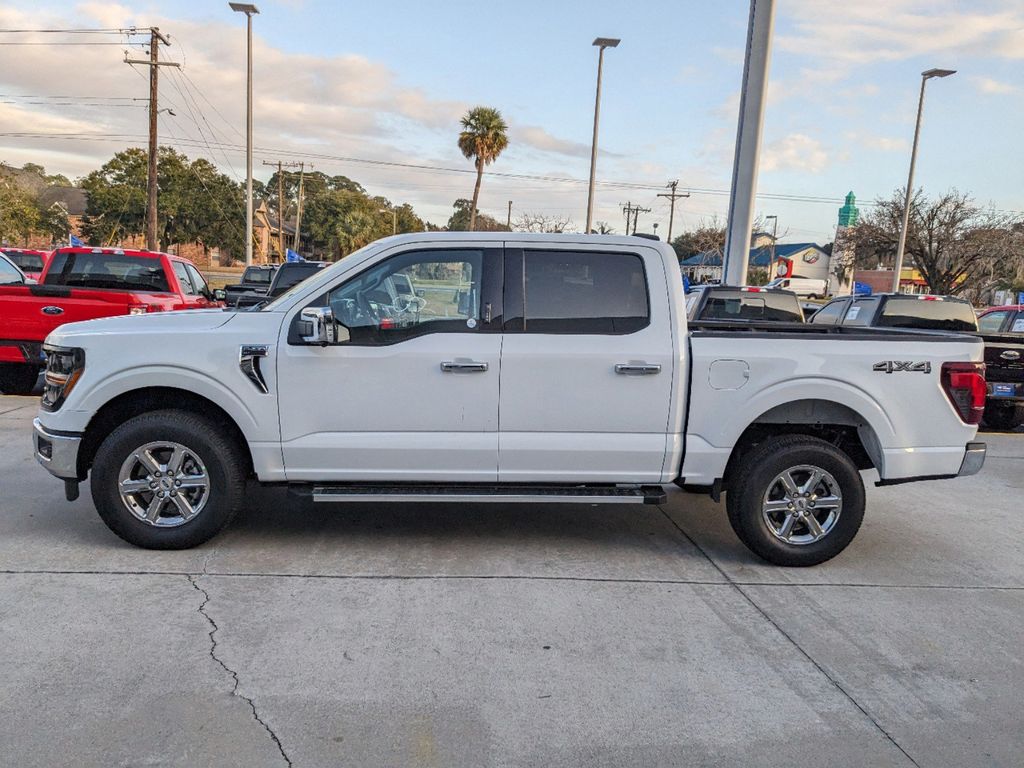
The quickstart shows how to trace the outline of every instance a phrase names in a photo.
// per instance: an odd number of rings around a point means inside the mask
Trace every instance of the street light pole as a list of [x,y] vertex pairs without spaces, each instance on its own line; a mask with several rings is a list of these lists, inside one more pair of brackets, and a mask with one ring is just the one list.
[[921,82],[914,136],[901,225],[894,265],[894,272],[892,292],[897,294],[899,290],[909,219],[910,208],[913,194],[913,181],[923,110],[923,104],[926,82],[933,77],[943,78],[955,74],[956,70],[936,69],[932,68],[921,73]]
[[777,223],[778,219],[777,215],[766,215],[765,219],[773,219],[773,226],[772,239],[770,253],[770,268],[774,268],[774,265],[776,253],[777,227]]
[[255,5],[243,3],[229,2],[229,6],[233,11],[244,13],[247,18],[247,88],[246,111],[246,225],[245,229],[246,247],[246,266],[251,265],[253,256],[253,204],[252,181],[252,149],[253,121],[252,98],[252,16],[259,13]]
[[595,101],[593,132],[588,194],[585,235],[592,231],[593,215],[594,193],[597,154],[600,104],[603,62],[603,56],[605,48],[613,48],[618,46],[620,39],[598,37],[593,41],[593,45],[599,47],[599,55]]

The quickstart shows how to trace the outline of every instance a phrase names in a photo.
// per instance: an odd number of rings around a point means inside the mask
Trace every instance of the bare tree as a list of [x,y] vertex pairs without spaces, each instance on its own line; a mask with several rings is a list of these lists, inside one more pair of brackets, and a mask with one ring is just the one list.
[[[921,274],[931,293],[954,295],[969,291],[977,295],[1001,281],[1007,271],[1013,272],[1017,266],[1020,246],[1012,230],[1012,217],[977,206],[968,194],[953,190],[933,199],[927,198],[921,190],[912,197],[905,249],[906,258]],[[882,264],[893,265],[901,224],[905,192],[897,189],[891,198],[877,200],[874,209],[864,217],[852,234],[858,264],[873,267]]]
[[572,231],[574,227],[571,217],[565,216],[556,216],[539,213],[526,212],[513,221],[514,230],[522,232],[553,233],[561,233]]

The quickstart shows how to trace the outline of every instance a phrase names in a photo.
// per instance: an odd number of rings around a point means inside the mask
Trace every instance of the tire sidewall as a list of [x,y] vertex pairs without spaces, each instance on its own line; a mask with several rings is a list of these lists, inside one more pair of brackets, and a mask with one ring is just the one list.
[[[96,508],[104,522],[121,538],[138,546],[155,549],[177,549],[195,546],[211,538],[229,522],[239,507],[241,499],[237,453],[217,431],[217,425],[184,412],[162,411],[135,417],[113,431],[99,447],[92,468],[90,486]],[[121,466],[131,453],[144,444],[159,441],[173,441],[188,447],[202,461],[210,480],[207,503],[194,518],[179,526],[160,528],[141,521],[130,512],[122,500],[118,488],[118,478]]]
[[[772,563],[785,566],[811,566],[829,560],[844,550],[856,535],[863,519],[865,500],[864,486],[858,470],[847,456],[830,444],[815,438],[809,438],[805,443],[777,448],[764,445],[747,456],[735,481],[738,487],[729,491],[727,498],[730,521],[743,542],[755,553]],[[838,482],[843,499],[840,515],[832,530],[819,541],[802,545],[785,543],[774,536],[763,519],[762,500],[770,485],[782,471],[801,465],[814,465],[830,473]]]

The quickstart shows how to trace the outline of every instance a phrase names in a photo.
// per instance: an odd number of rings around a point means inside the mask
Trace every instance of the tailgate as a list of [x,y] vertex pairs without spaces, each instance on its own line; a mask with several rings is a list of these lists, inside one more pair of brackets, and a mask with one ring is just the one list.
[[127,293],[107,292],[85,289],[73,289],[64,287],[39,285],[29,286],[28,291],[17,295],[4,297],[5,317],[3,337],[22,340],[43,341],[50,332],[62,324],[129,313],[129,297]]
[[[1019,385],[1015,388],[1020,390],[1020,385],[1024,385],[1024,335],[986,335],[984,337],[985,345],[986,378],[991,390],[992,384],[997,383]],[[1024,396],[1024,392],[1019,392],[1018,395]]]

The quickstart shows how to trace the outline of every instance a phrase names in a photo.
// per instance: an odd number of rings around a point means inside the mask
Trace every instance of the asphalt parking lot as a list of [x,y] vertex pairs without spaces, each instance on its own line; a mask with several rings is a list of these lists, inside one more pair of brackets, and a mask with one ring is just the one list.
[[704,498],[674,492],[665,508],[423,506],[298,507],[282,493],[254,490],[251,510],[208,546],[180,553],[133,550],[107,531],[95,513],[86,488],[74,504],[31,457],[30,430],[36,398],[0,398],[0,761],[11,766],[719,766],[1020,766],[1024,746],[1024,434],[990,434],[987,467],[976,477],[878,489],[869,485],[867,517],[858,538],[840,558],[813,569],[781,569],[759,562],[735,540],[720,508]]

